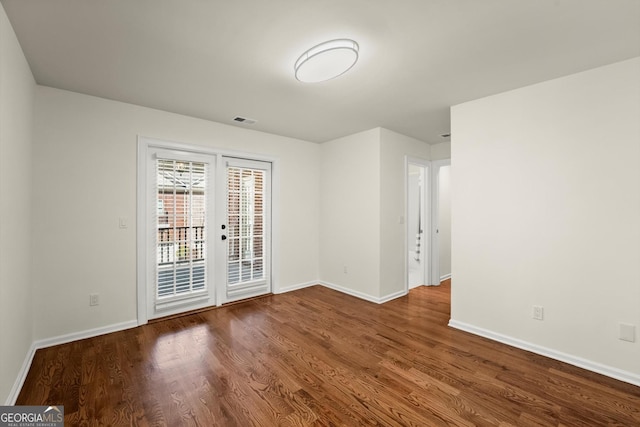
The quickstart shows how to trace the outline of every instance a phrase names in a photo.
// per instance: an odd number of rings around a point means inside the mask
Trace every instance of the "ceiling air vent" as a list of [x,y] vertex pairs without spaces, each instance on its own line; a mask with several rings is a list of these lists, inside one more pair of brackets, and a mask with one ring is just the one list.
[[239,116],[237,116],[232,119],[236,122],[249,125],[252,125],[256,123],[256,120],[244,117]]

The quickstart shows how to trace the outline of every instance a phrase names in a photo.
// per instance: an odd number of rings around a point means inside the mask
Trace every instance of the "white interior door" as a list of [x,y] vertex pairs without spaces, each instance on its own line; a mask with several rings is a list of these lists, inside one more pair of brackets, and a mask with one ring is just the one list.
[[225,285],[218,287],[218,303],[221,304],[272,292],[271,291],[271,163],[266,162],[224,157],[221,169],[225,175],[218,181],[223,182],[226,188],[218,192],[220,196],[218,206],[225,208],[220,217],[223,221],[220,225],[220,236],[221,252],[226,255],[220,258],[218,263],[219,281]]

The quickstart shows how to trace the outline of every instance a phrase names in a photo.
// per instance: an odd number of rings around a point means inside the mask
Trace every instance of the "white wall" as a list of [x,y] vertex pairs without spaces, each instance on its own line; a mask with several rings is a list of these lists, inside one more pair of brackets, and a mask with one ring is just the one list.
[[[640,58],[629,60],[452,107],[452,161],[456,172],[452,175],[453,259],[452,322],[530,345],[536,350],[584,361],[596,369],[640,383],[640,169]],[[636,343],[618,340],[619,322],[636,325]],[[544,306],[544,321],[532,320],[532,305]]]
[[441,278],[448,278],[451,274],[451,212],[450,189],[450,185],[451,165],[439,167],[438,176],[438,226],[439,266],[439,274]]
[[[33,274],[37,300],[35,315],[35,339],[41,339],[136,320],[136,147],[138,135],[199,145],[265,154],[279,159],[280,177],[280,235],[274,236],[279,261],[276,288],[284,288],[318,280],[319,216],[319,145],[292,139],[46,87],[38,87],[36,93],[36,109],[34,139],[34,232],[38,239],[33,252],[35,268]],[[100,306],[89,307],[89,293],[100,293]],[[118,217],[127,217],[130,225],[127,229],[118,229]]]
[[33,319],[31,275],[31,177],[32,169],[31,158],[33,110],[35,82],[3,7],[0,4],[0,402],[14,403],[8,401],[12,389],[31,346],[33,335]]
[[[336,288],[344,288],[355,294],[378,297],[379,293],[380,272],[379,268],[380,246],[380,129],[377,128],[321,144],[320,195],[320,279]],[[347,273],[343,272],[346,265]]]

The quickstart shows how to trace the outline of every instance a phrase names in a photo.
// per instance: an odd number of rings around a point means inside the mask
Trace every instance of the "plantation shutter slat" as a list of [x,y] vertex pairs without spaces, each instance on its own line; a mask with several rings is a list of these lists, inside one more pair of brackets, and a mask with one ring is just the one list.
[[227,175],[228,207],[227,215],[229,228],[227,248],[228,252],[227,279],[230,287],[238,286],[246,283],[265,279],[264,266],[265,241],[264,237],[265,221],[264,203],[265,193],[265,170],[235,167],[229,167]]
[[157,192],[157,209],[154,216],[154,221],[157,225],[156,301],[156,305],[171,304],[172,301],[196,297],[206,292],[206,276],[206,197],[208,170],[209,165],[203,162],[173,159],[156,158]]

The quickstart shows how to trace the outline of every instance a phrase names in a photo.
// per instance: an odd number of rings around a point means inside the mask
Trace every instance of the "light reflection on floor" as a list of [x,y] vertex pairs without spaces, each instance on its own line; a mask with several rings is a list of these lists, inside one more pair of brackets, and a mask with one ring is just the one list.
[[212,338],[207,324],[199,324],[167,334],[158,337],[154,346],[152,360],[157,367],[163,370],[175,368],[177,367],[183,370],[185,366],[193,368],[198,366],[198,361],[202,361],[209,350],[210,341]]

